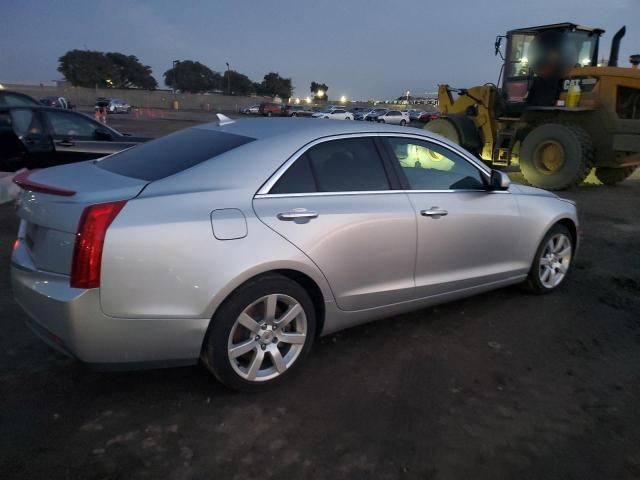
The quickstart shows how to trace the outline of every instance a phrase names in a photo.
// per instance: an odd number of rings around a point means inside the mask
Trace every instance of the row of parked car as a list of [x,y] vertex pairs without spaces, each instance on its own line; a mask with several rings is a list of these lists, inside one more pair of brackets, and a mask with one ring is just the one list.
[[241,110],[242,114],[251,115],[297,117],[306,117],[345,120],[353,120],[372,121],[400,125],[405,125],[411,122],[419,122],[426,123],[438,117],[438,112],[428,112],[416,109],[411,109],[402,111],[394,109],[366,107],[356,107],[348,108],[343,106],[309,107],[305,105],[277,104],[265,102],[247,107]]

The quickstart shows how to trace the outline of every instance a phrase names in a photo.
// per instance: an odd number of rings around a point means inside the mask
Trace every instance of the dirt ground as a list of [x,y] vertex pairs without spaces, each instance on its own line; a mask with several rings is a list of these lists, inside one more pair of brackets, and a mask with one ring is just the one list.
[[[259,478],[370,479],[640,479],[640,196],[640,181],[637,177],[616,187],[584,186],[561,194],[578,202],[583,232],[582,246],[569,279],[556,293],[542,297],[526,294],[514,287],[358,327],[320,340],[297,376],[277,389],[257,396],[228,392],[200,367],[116,373],[94,372],[51,350],[25,327],[22,312],[11,298],[8,275],[9,250],[18,226],[11,205],[0,206],[0,477],[4,479],[248,479]],[[176,122],[159,119],[140,121],[121,119],[132,133],[165,132],[175,128]]]

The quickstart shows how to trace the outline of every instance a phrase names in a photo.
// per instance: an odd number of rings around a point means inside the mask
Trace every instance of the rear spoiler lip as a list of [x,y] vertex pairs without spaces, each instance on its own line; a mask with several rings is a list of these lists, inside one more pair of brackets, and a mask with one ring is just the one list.
[[25,190],[61,196],[72,196],[77,193],[74,191],[55,187],[30,180],[28,178],[35,170],[27,170],[14,176],[13,182],[21,188]]

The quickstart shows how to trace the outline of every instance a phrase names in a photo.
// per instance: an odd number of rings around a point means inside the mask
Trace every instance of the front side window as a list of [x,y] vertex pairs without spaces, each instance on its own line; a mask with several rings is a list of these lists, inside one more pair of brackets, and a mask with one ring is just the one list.
[[275,184],[269,193],[302,193],[325,192],[366,191],[390,190],[390,185],[382,161],[372,138],[355,138],[324,142],[311,148],[292,165]]
[[55,136],[70,137],[78,137],[93,138],[96,129],[101,127],[100,125],[81,115],[63,112],[58,112],[48,111],[46,114]]
[[480,171],[461,156],[446,148],[424,141],[406,138],[388,138],[387,141],[407,180],[409,188],[413,190],[477,190],[485,188],[483,177]]

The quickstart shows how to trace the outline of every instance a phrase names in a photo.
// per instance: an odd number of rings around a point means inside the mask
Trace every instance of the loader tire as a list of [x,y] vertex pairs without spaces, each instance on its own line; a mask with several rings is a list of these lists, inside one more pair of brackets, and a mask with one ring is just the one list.
[[477,129],[471,119],[463,115],[447,115],[449,116],[432,120],[425,125],[423,129],[439,135],[462,147],[477,157],[480,154],[483,144]]
[[520,154],[520,167],[525,180],[533,186],[549,190],[563,190],[580,184],[588,175],[593,165],[594,151],[592,141],[588,133],[579,126],[571,124],[548,123],[538,126],[527,135],[522,143]]
[[599,181],[606,185],[614,185],[621,182],[629,177],[633,174],[637,167],[635,166],[631,166],[627,167],[597,167],[595,170],[595,175]]

